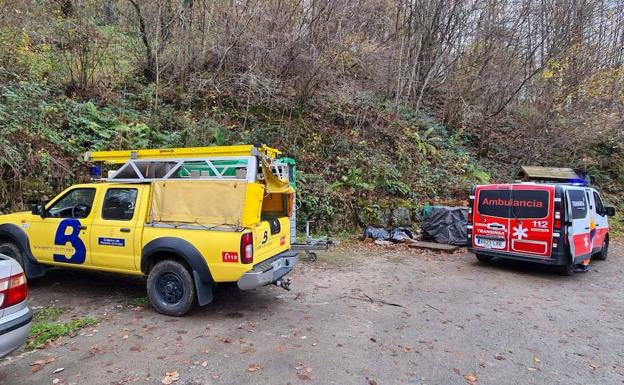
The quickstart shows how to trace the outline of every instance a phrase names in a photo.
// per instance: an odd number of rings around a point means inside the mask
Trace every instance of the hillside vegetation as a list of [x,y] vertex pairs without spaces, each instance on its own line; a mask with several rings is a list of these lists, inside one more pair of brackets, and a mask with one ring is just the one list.
[[87,166],[80,159],[85,150],[266,143],[297,159],[300,170],[301,221],[315,220],[326,228],[342,229],[370,223],[389,224],[416,213],[426,202],[461,203],[472,183],[510,179],[520,164],[576,167],[591,174],[612,203],[619,204],[624,186],[624,1],[490,0],[413,1],[287,0],[246,1],[154,0],[0,1],[0,210],[6,212],[26,207],[27,203],[50,197],[71,183],[87,179]]

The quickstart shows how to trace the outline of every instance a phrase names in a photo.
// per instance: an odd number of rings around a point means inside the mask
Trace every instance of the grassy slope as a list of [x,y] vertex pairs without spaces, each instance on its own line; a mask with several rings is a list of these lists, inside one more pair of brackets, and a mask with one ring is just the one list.
[[5,140],[2,146],[4,170],[0,192],[5,210],[13,210],[42,195],[51,196],[67,185],[84,178],[88,168],[78,160],[85,150],[125,148],[218,145],[241,143],[266,143],[284,150],[287,155],[297,159],[300,170],[301,221],[317,220],[326,228],[348,224],[389,223],[392,207],[403,206],[414,213],[427,202],[463,200],[470,183],[487,180],[490,176],[480,169],[458,136],[450,134],[443,126],[426,114],[403,110],[395,111],[382,103],[371,99],[364,99],[351,103],[337,104],[321,99],[301,108],[277,109],[268,105],[240,106],[233,95],[211,95],[188,102],[188,96],[176,93],[175,89],[165,89],[156,113],[152,114],[153,88],[136,84],[136,90],[117,94],[111,100],[67,98],[60,86],[30,83],[0,86],[0,122]]

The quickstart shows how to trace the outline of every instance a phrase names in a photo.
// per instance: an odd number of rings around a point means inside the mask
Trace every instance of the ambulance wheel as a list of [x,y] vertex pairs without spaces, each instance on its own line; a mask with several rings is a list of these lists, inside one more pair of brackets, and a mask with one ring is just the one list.
[[16,244],[12,242],[4,242],[0,244],[0,253],[12,258],[18,262],[24,270],[24,261],[22,252]]
[[605,240],[603,242],[602,248],[600,252],[594,255],[592,258],[598,260],[606,260],[608,256],[608,250],[609,244],[608,239],[605,238]]
[[569,262],[565,265],[559,267],[559,274],[563,276],[570,276],[574,275],[575,271],[575,265],[574,261],[570,256]]
[[476,257],[478,261],[483,263],[487,263],[491,262],[494,257],[480,254],[476,254]]
[[187,267],[178,261],[166,259],[156,263],[149,273],[147,280],[147,293],[153,307],[162,314],[170,316],[181,316],[187,313],[191,309],[194,304],[195,296],[195,287],[193,279]]

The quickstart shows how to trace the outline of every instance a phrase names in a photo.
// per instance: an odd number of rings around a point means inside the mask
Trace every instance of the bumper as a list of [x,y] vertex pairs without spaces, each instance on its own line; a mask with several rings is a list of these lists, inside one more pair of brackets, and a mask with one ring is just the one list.
[[0,357],[5,356],[18,349],[23,345],[28,337],[31,328],[32,314],[30,309],[26,308],[24,314],[1,324],[0,325]]
[[548,258],[541,257],[524,254],[505,252],[499,252],[491,250],[478,248],[469,247],[468,251],[474,254],[477,254],[505,259],[517,260],[536,263],[548,265],[556,265],[560,266],[568,263],[568,256],[563,253],[554,253]]
[[287,251],[266,260],[254,266],[253,269],[243,275],[237,282],[238,287],[242,290],[250,290],[270,284],[274,283],[287,274],[292,271],[298,260],[298,252]]

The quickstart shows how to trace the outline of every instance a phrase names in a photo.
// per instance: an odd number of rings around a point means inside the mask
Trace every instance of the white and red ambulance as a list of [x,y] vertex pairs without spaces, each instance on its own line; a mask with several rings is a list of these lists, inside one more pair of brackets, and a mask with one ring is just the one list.
[[469,251],[475,254],[479,261],[486,262],[496,258],[514,259],[560,266],[561,272],[566,275],[572,275],[576,264],[589,257],[596,259],[607,259],[609,243],[609,230],[608,217],[615,215],[615,208],[606,206],[596,190],[581,183],[546,183],[518,182],[520,183],[480,185],[471,188],[468,222],[468,239]]

